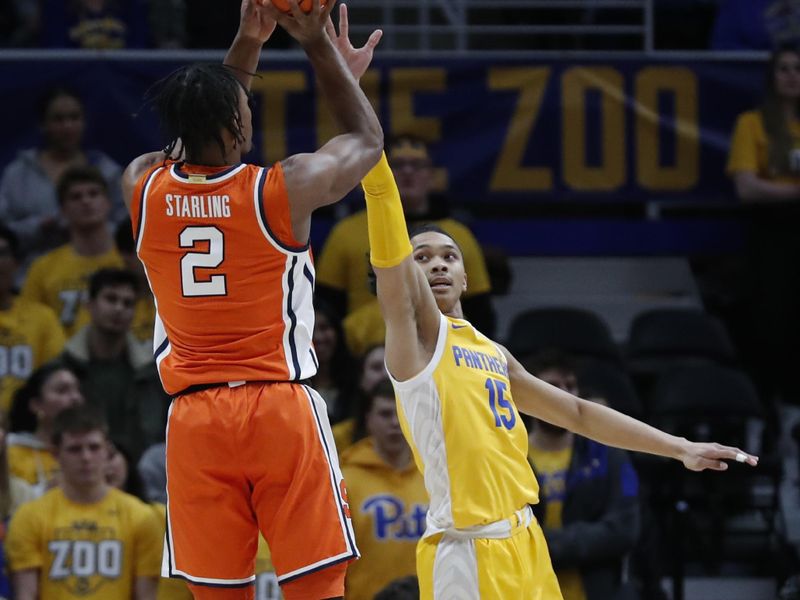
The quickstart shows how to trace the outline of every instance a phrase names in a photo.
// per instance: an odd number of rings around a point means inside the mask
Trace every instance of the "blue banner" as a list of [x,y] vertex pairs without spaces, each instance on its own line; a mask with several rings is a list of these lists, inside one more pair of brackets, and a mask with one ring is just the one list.
[[[729,139],[737,114],[755,106],[760,98],[764,64],[756,62],[706,61],[683,62],[646,59],[549,59],[545,62],[520,59],[378,59],[361,82],[381,117],[387,135],[411,130],[431,141],[439,186],[447,187],[454,202],[556,202],[561,201],[630,202],[649,200],[732,201],[732,187],[724,173]],[[137,60],[110,58],[104,59],[41,61],[0,60],[0,90],[4,103],[0,164],[6,164],[18,150],[37,144],[37,98],[52,85],[67,85],[84,97],[88,111],[87,145],[105,150],[123,165],[140,153],[163,146],[154,114],[142,101],[150,84],[185,63],[159,59]],[[254,111],[255,149],[248,160],[269,164],[291,153],[313,150],[336,132],[307,61],[299,58],[275,59],[263,61],[253,88],[257,104]]]

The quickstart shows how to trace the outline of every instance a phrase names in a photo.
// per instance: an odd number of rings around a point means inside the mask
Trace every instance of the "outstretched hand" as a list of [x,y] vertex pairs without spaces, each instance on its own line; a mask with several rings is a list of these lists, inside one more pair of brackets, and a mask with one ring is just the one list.
[[325,7],[321,6],[320,0],[312,0],[311,10],[307,13],[302,11],[297,0],[287,0],[291,13],[287,14],[279,10],[268,0],[258,0],[267,14],[279,24],[303,47],[318,41],[325,37],[325,27],[336,0],[329,0]]
[[354,48],[349,38],[349,24],[347,6],[342,3],[339,10],[339,33],[337,34],[332,20],[328,18],[325,29],[329,37],[345,61],[351,73],[356,80],[360,80],[372,61],[374,51],[384,33],[380,29],[373,31],[365,44],[360,48]]
[[688,442],[679,458],[688,470],[701,471],[708,469],[722,471],[727,470],[728,466],[727,461],[741,462],[754,467],[758,465],[758,457],[751,455],[733,447],[725,446],[715,443],[702,443]]
[[239,35],[255,39],[264,44],[270,37],[276,28],[277,22],[273,15],[264,9],[262,0],[242,0],[240,11]]

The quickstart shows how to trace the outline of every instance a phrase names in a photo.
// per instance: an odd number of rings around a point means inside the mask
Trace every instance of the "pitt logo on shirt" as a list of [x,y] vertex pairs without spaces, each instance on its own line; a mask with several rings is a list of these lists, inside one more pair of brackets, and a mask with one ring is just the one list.
[[361,506],[363,512],[371,514],[373,522],[373,533],[376,539],[383,540],[415,541],[419,539],[425,531],[427,506],[418,504],[412,504],[407,512],[405,503],[399,498],[391,495],[383,494],[368,497]]

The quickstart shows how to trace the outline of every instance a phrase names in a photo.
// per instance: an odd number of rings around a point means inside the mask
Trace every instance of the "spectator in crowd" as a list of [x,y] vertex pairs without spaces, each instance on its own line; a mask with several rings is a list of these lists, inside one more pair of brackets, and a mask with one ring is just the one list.
[[0,523],[0,599],[5,600],[11,598],[11,589],[8,575],[4,549],[6,528],[9,519],[22,503],[35,499],[36,495],[32,487],[26,482],[9,474],[6,440],[6,433],[7,429],[5,413],[0,412],[0,519],[3,519]]
[[355,387],[354,382],[355,364],[345,344],[344,337],[338,316],[328,304],[318,301],[315,304],[315,319],[313,337],[313,344],[319,366],[317,372],[310,380],[312,386],[326,401],[330,424],[336,424],[351,415],[350,403]]
[[[348,404],[355,408],[360,407],[365,402],[364,396],[369,394],[381,381],[389,380],[384,361],[385,350],[382,343],[367,350],[361,358],[361,362],[358,372],[358,386]],[[360,421],[354,417],[350,417],[331,427],[337,449],[340,454],[355,442],[363,438],[367,435],[363,420]]]
[[7,440],[9,469],[12,476],[19,477],[33,486],[37,496],[43,494],[55,481],[58,471],[58,465],[52,451],[50,442],[54,419],[61,411],[84,403],[78,378],[72,370],[62,364],[50,362],[35,370],[25,384],[15,394],[9,419],[10,433]]
[[[543,527],[554,569],[558,578],[564,600],[607,600],[616,597],[622,587],[622,562],[635,546],[639,530],[638,479],[625,452],[605,446],[543,421],[533,420],[529,436],[529,458],[540,485],[540,503],[532,508]],[[546,352],[524,360],[524,366],[530,373],[546,382],[574,395],[578,393],[575,371],[568,359],[555,352]]]
[[102,411],[105,415],[112,437],[129,449],[136,461],[148,446],[163,440],[169,399],[163,391],[151,350],[140,343],[130,331],[136,298],[137,279],[131,272],[119,269],[101,269],[92,275],[89,284],[88,306],[91,317],[89,325],[79,331],[66,344],[62,360],[78,374],[88,404]]
[[61,353],[64,343],[64,336],[57,318],[49,307],[17,297],[13,293],[14,280],[18,265],[18,243],[16,234],[0,223],[0,350],[5,358],[4,363],[0,370],[0,412],[6,413],[10,410],[11,400],[17,389],[23,385],[34,369]]
[[797,225],[800,214],[800,48],[784,47],[774,53],[768,67],[765,96],[759,108],[743,113],[738,117],[732,139],[727,167],[727,172],[734,182],[737,195],[747,208],[749,277],[746,287],[746,314],[730,323],[735,332],[745,326],[747,343],[740,345],[745,359],[753,367],[764,398],[770,402],[775,394],[788,391],[794,387],[792,379],[793,368],[800,356],[795,343],[800,333],[800,322],[796,317],[796,308],[800,298],[800,272],[796,267],[800,257],[800,238],[797,234]]
[[723,0],[720,4],[712,31],[711,46],[713,50],[770,50],[780,44],[800,38],[800,8],[794,0]]
[[187,37],[186,23],[187,9],[185,0],[148,0],[148,20],[153,46],[159,49],[177,49],[186,47]]
[[98,50],[109,50],[139,48],[146,47],[148,41],[147,22],[147,10],[142,0],[42,0],[42,46],[54,48],[74,48]]
[[408,576],[396,580],[392,582],[375,595],[374,600],[419,600],[419,585],[416,576]]
[[152,503],[166,504],[167,499],[166,490],[166,445],[163,441],[151,446],[144,451],[137,465],[137,470],[143,486],[143,495],[145,500]]
[[69,227],[59,206],[61,205],[56,188],[63,175],[73,167],[95,167],[102,176],[104,187],[112,205],[111,214],[114,220],[120,220],[126,215],[121,193],[121,167],[103,152],[83,148],[85,121],[83,101],[73,92],[59,86],[46,93],[39,106],[39,123],[42,139],[41,147],[23,150],[5,169],[0,180],[0,219],[18,235],[26,267],[30,260],[62,244],[67,240]]
[[[434,222],[455,239],[462,251],[468,280],[468,289],[463,304],[465,317],[488,335],[493,334],[495,318],[490,299],[490,283],[484,258],[480,246],[467,227],[443,213],[432,200],[433,167],[426,143],[413,135],[403,135],[392,140],[387,147],[389,161],[396,179],[409,227],[421,222]],[[366,211],[362,210],[338,223],[333,229],[323,248],[317,271],[318,293],[335,307],[348,315],[360,309],[361,318],[371,325],[362,327],[351,321],[349,327],[355,329],[367,329],[374,324],[380,324],[378,304],[368,285],[368,262],[369,247]],[[377,332],[386,331],[381,324]]]
[[88,323],[89,316],[84,306],[84,298],[88,277],[97,270],[106,267],[122,267],[123,263],[114,246],[114,241],[108,226],[108,214],[111,207],[108,195],[108,187],[104,178],[98,170],[91,167],[76,167],[64,173],[58,184],[58,198],[69,229],[69,242],[62,246],[40,257],[32,264],[22,291],[22,296],[49,306],[55,311],[67,335],[71,336]]
[[413,462],[411,451],[402,434],[397,413],[393,388],[388,380],[383,380],[367,395],[356,419],[363,424],[368,436],[355,443],[341,454],[341,468],[348,485],[348,502],[358,545],[362,553],[362,558],[348,567],[345,590],[348,600],[371,600],[378,591],[397,577],[415,574],[416,544],[425,530],[428,499],[423,478]]
[[110,486],[121,490],[142,500],[148,501],[144,495],[143,485],[130,453],[123,444],[112,439],[109,443],[108,452],[108,459],[105,472],[106,481]]
[[118,224],[114,236],[115,246],[127,270],[135,274],[138,281],[136,306],[131,331],[137,339],[148,344],[152,344],[156,311],[154,301],[143,265],[136,254],[130,218],[127,218]]
[[135,600],[155,600],[161,560],[162,530],[152,509],[136,498],[110,486],[105,477],[108,459],[108,429],[101,416],[85,407],[64,410],[56,419],[52,434],[52,441],[61,471],[60,484],[40,498],[21,507],[10,521],[6,547],[17,600],[60,599],[80,597],[105,598],[131,598]]

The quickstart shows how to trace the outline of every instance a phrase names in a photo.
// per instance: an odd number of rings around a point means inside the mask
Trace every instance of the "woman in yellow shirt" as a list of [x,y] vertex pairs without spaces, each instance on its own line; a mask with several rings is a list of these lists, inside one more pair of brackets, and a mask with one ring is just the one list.
[[745,112],[739,116],[734,130],[726,172],[733,178],[738,198],[743,201],[786,200],[800,200],[800,52],[795,49],[781,49],[774,54],[769,65],[766,93],[762,104],[758,109]]

